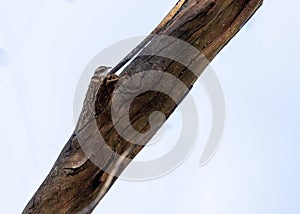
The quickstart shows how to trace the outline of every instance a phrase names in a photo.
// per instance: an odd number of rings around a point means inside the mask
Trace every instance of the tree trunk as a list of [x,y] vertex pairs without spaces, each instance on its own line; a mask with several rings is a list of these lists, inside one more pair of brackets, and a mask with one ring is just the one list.
[[[104,78],[101,79],[96,89],[91,89],[93,96],[87,94],[83,110],[76,129],[59,156],[48,176],[39,188],[22,213],[90,213],[109,189],[120,174],[162,125],[162,119],[159,114],[151,115],[151,113],[159,111],[168,118],[188,92],[195,82],[208,63],[203,59],[204,55],[210,62],[218,53],[241,28],[261,5],[263,0],[180,0],[154,31]],[[197,54],[188,48],[176,49],[169,49],[177,40],[167,40],[166,38],[176,38],[191,45],[202,54]],[[184,56],[189,66],[164,56],[166,51],[173,56]],[[150,89],[135,97],[130,105],[130,110],[126,108],[135,91],[142,86]],[[127,114],[131,124],[137,134],[122,124]],[[185,87],[174,82],[172,78],[166,78],[165,74],[170,74],[183,83]],[[131,62],[118,76],[114,74],[122,68],[131,58],[135,58]],[[116,128],[113,114],[117,115],[119,128]],[[86,120],[86,114],[92,115],[92,120]],[[172,94],[172,99],[161,91],[168,91],[167,95]],[[103,142],[99,142],[99,132],[103,138]],[[159,71],[157,75],[153,75],[152,70]],[[134,78],[133,82],[125,82]],[[114,95],[119,98],[113,100]],[[155,37],[159,34],[163,37]],[[93,110],[89,110],[92,105]]]

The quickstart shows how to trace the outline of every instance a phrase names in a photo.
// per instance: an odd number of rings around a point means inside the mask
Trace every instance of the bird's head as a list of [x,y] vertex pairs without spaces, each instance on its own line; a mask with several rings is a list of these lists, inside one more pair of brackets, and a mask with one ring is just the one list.
[[109,70],[110,69],[112,68],[110,67],[105,66],[101,66],[97,68],[95,72],[95,75],[105,75]]

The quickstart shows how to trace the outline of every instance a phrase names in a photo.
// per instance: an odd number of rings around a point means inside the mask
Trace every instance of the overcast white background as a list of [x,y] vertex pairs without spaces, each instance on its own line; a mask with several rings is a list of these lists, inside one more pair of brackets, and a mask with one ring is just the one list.
[[[300,175],[299,171],[300,155],[300,120],[299,53],[300,47],[299,36],[300,20],[298,15],[300,4],[297,0],[273,1],[265,1],[264,5],[243,29],[213,61],[212,66],[219,78],[224,92],[226,103],[226,128],[221,146],[212,160],[205,167],[198,167],[200,156],[210,129],[210,113],[209,103],[202,87],[199,83],[193,90],[194,97],[198,97],[200,127],[199,142],[185,163],[168,175],[155,180],[140,182],[119,180],[93,213],[151,214],[149,213],[241,214],[265,213],[280,214],[284,213],[295,214],[300,213]],[[1,213],[20,213],[49,171],[55,160],[74,129],[73,112],[73,102],[76,86],[83,70],[89,61],[104,48],[120,40],[135,36],[148,34],[159,22],[176,2],[155,0],[148,1],[138,0],[108,1],[84,0],[31,0],[25,1],[9,0],[0,0],[0,99],[1,166],[0,189]],[[180,130],[178,111],[167,124],[166,129],[169,137]],[[141,160],[156,156],[165,151],[149,147],[138,156]],[[166,141],[163,148],[170,149],[170,142]]]

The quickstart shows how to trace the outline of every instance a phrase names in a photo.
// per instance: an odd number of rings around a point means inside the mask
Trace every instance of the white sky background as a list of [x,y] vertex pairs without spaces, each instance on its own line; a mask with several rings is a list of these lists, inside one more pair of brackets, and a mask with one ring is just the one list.
[[[172,213],[239,214],[266,213],[279,214],[284,213],[295,214],[300,212],[299,201],[300,196],[299,173],[300,151],[300,138],[299,125],[300,121],[299,55],[300,45],[299,38],[300,20],[297,16],[300,4],[297,0],[280,0],[265,1],[263,7],[217,57],[212,65],[222,85],[227,105],[225,134],[221,146],[213,159],[203,168],[197,167],[209,131],[210,119],[210,110],[206,95],[199,83],[193,90],[194,97],[199,97],[200,130],[199,143],[185,163],[170,174],[159,179],[143,182],[118,181],[93,213],[117,213],[121,211],[125,214]],[[2,173],[0,179],[0,189],[1,213],[20,213],[47,174],[73,130],[73,101],[76,85],[84,68],[91,59],[104,48],[120,40],[149,33],[177,1],[152,1],[131,0],[114,2],[90,0],[58,0],[46,1],[34,0],[22,1],[12,0],[8,1],[0,0],[0,124],[2,153],[0,157]],[[169,136],[178,130],[178,111],[168,123],[167,128]],[[142,159],[156,156],[160,151],[148,148],[137,158]]]

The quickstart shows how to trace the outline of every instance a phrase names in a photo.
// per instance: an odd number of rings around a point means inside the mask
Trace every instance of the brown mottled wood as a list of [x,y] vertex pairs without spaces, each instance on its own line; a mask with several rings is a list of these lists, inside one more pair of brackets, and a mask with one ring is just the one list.
[[[117,178],[98,168],[84,153],[78,141],[78,130],[76,130],[65,146],[47,177],[24,209],[23,213],[55,214],[60,213],[91,213],[95,207]],[[218,53],[234,36],[261,5],[264,0],[180,0],[176,5],[152,33],[171,36],[182,40],[194,46],[211,61]],[[97,140],[94,136],[95,131],[100,131],[107,144],[112,150],[129,158],[133,159],[144,146],[131,144],[122,138],[114,128],[110,114],[111,104],[111,98],[114,90],[121,81],[139,72],[154,69],[170,73],[182,81],[190,89],[206,65],[198,69],[197,76],[176,61],[156,56],[141,56],[136,54],[144,47],[143,51],[154,50],[158,53],[163,46],[159,41],[152,40],[153,36],[149,35],[144,41],[113,69],[111,73],[105,78],[97,92],[95,110],[97,128],[91,122],[86,125],[80,140],[88,147],[94,147]],[[176,107],[175,102],[164,94],[158,92],[150,91],[137,97],[131,105],[130,118],[132,125],[138,132],[144,133],[150,130],[149,123],[149,115],[154,111],[160,111],[168,118]],[[98,146],[97,151],[98,159],[106,169],[114,169],[118,175],[129,164],[128,160],[109,153],[104,147]],[[148,77],[143,80],[150,86],[156,84],[179,93],[177,102],[182,100],[187,92],[177,87],[170,82],[165,82],[161,79]],[[142,139],[132,136],[134,141],[148,142],[158,129],[158,125]],[[113,74],[124,66],[134,55],[134,60],[123,70],[119,76]],[[121,108],[119,114],[127,114],[125,110]],[[192,59],[198,57],[186,55]],[[121,100],[119,102],[127,102]]]

